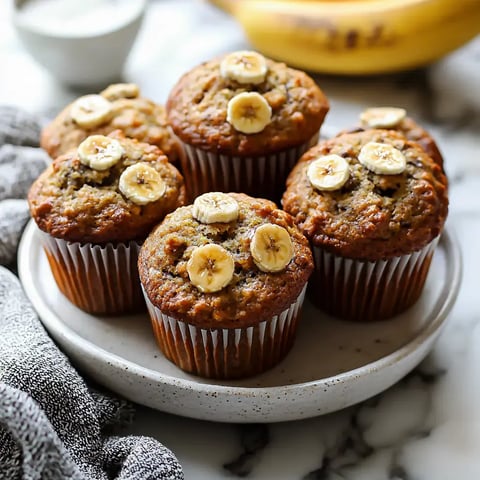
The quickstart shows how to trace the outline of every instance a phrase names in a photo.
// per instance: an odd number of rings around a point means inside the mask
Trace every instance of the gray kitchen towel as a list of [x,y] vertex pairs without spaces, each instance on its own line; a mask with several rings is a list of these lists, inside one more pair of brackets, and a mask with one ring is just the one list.
[[50,480],[79,479],[109,480],[115,478],[125,480],[160,479],[179,480],[184,478],[181,467],[172,453],[160,443],[151,438],[135,436],[120,437],[112,434],[113,429],[131,421],[134,408],[127,402],[99,392],[88,386],[48,336],[23,291],[18,279],[14,274],[16,249],[24,226],[29,217],[25,197],[32,182],[45,167],[49,160],[45,153],[37,147],[40,128],[36,118],[13,107],[0,107],[0,479]]

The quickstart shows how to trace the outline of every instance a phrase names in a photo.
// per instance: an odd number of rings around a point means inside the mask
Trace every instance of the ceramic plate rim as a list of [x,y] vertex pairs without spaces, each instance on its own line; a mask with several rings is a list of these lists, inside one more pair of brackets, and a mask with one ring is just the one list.
[[325,384],[333,379],[343,382],[353,377],[367,377],[370,371],[383,369],[399,361],[421,345],[442,326],[455,301],[461,284],[462,264],[461,255],[458,241],[453,233],[446,227],[439,242],[444,244],[451,257],[449,264],[453,266],[451,275],[454,280],[453,285],[439,308],[433,309],[429,316],[431,320],[427,322],[423,329],[407,343],[398,349],[379,359],[356,368],[336,375],[299,383],[266,387],[246,387],[230,385],[220,385],[197,382],[193,380],[179,378],[150,369],[112,353],[84,338],[63,323],[59,316],[53,311],[41,296],[33,285],[32,277],[29,273],[31,264],[35,256],[27,248],[36,235],[36,225],[31,219],[22,236],[18,251],[18,272],[26,294],[36,310],[41,321],[47,330],[54,329],[70,342],[76,343],[78,348],[86,352],[100,362],[109,361],[129,370],[134,375],[142,375],[156,382],[183,389],[206,392],[214,391],[227,396],[247,394],[256,397],[293,390],[297,391]]

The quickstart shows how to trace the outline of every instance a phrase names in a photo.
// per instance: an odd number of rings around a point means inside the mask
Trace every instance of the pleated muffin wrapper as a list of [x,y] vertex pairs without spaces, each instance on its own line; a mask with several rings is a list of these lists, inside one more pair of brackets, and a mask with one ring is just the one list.
[[188,197],[192,201],[201,194],[212,191],[231,192],[241,192],[254,197],[266,198],[278,203],[285,189],[286,180],[289,173],[300,158],[307,150],[318,142],[319,134],[316,134],[308,141],[298,146],[271,154],[254,156],[233,156],[204,151],[183,142],[186,155],[180,158],[181,164],[181,171],[184,176]]
[[99,245],[88,243],[69,242],[41,232],[41,239],[53,275],[58,287],[71,303],[83,310],[92,314],[115,315],[145,311],[145,303],[141,289],[137,266],[138,254],[141,246],[138,242],[132,241],[123,243]]
[[279,314],[252,326],[241,328],[201,328],[178,320],[161,312],[145,295],[147,305],[157,343],[166,357],[184,371],[199,376],[218,379],[232,379],[252,376],[268,370],[280,362],[290,350],[294,342],[306,289],[305,285],[295,302]]
[[423,248],[410,254],[377,261],[364,261],[340,257],[328,252],[321,248],[313,246],[315,269],[310,281],[309,296],[314,303],[323,310],[337,317],[358,322],[367,322],[387,319],[403,312],[415,303],[421,295],[427,276],[435,249],[438,243],[438,237]]

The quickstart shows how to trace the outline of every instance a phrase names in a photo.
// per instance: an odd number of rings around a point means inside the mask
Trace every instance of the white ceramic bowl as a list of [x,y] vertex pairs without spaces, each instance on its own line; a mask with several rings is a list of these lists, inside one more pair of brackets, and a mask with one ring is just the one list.
[[[101,86],[119,80],[126,60],[140,28],[146,5],[146,0],[130,0],[129,9],[129,14],[124,16],[121,20],[112,22],[104,28],[87,28],[82,31],[69,31],[67,25],[55,24],[49,18],[37,19],[31,15],[28,19],[22,11],[22,6],[32,0],[14,0],[13,22],[20,38],[26,49],[38,63],[44,67],[62,83],[73,86]],[[112,8],[112,20],[119,19],[117,12]]]

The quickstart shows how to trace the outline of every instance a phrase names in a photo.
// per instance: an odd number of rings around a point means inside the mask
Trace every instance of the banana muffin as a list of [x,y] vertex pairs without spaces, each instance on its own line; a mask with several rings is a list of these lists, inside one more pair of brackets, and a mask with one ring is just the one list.
[[80,308],[91,313],[114,314],[140,310],[144,304],[136,266],[140,244],[155,225],[163,219],[165,215],[183,204],[185,195],[182,176],[156,146],[125,138],[121,132],[112,132],[109,136],[95,135],[88,137],[75,149],[55,159],[33,184],[29,192],[28,199],[31,214],[40,230],[41,239],[55,279],[60,290],[73,303]]
[[201,64],[182,76],[171,92],[166,105],[168,120],[176,134],[184,144],[187,154],[182,163],[188,193],[192,199],[206,191],[237,191],[278,201],[284,189],[286,177],[293,166],[303,153],[318,140],[319,130],[329,109],[328,101],[322,91],[308,75],[266,58],[258,53],[250,51],[237,51]]
[[401,132],[373,129],[360,132],[342,135],[323,142],[306,153],[290,174],[282,201],[284,209],[292,215],[300,229],[310,241],[314,253],[315,271],[312,277],[312,299],[321,307],[332,314],[348,319],[366,321],[389,318],[411,306],[419,297],[425,282],[432,256],[447,215],[448,205],[445,176],[440,166],[415,142],[409,141]]
[[262,372],[278,363],[288,352],[293,344],[308,278],[313,268],[313,258],[307,240],[296,227],[291,216],[276,207],[272,201],[253,198],[243,194],[211,192],[198,196],[193,205],[180,208],[167,216],[145,241],[139,254],[139,271],[156,339],[165,356],[184,370],[201,376],[228,379],[249,376]]
[[94,134],[106,135],[115,130],[121,130],[127,137],[158,146],[171,162],[176,163],[183,153],[183,149],[168,125],[164,107],[140,96],[140,91],[138,86],[134,84],[112,84],[99,94],[93,94],[82,96],[69,105],[48,125],[42,130],[41,139],[41,145],[52,158],[56,158],[79,145],[87,137]]
[[407,115],[406,109],[394,107],[371,107],[363,111],[359,116],[360,125],[349,130],[339,133],[351,133],[371,129],[379,129],[396,130],[403,134],[410,140],[417,142],[435,162],[443,168],[443,157],[435,141],[428,131],[423,128]]

